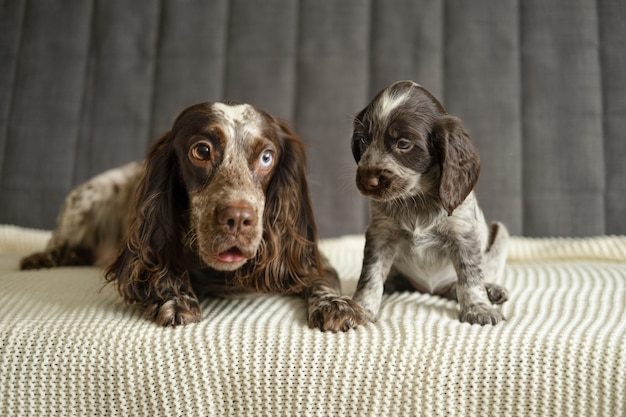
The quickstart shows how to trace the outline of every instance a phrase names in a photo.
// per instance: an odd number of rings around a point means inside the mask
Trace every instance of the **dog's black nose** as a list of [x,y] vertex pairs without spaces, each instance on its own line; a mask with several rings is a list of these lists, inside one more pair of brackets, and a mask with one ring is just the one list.
[[244,202],[240,202],[224,207],[218,210],[217,220],[219,225],[223,226],[226,230],[228,232],[236,235],[250,231],[256,225],[257,221],[256,214],[251,206]]

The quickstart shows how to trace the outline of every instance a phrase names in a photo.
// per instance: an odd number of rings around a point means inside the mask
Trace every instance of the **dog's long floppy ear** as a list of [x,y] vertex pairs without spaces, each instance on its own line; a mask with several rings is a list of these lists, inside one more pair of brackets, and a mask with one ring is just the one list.
[[280,149],[276,168],[267,187],[264,215],[264,238],[265,242],[256,264],[256,272],[264,274],[253,278],[258,290],[265,291],[287,290],[302,287],[308,276],[321,274],[321,259],[317,246],[317,232],[306,177],[306,162],[304,145],[294,132],[284,122],[276,120],[276,130],[279,135]]
[[168,132],[152,145],[145,161],[144,174],[138,186],[135,205],[131,218],[127,238],[116,259],[106,272],[106,280],[115,282],[120,293],[126,301],[144,303],[150,300],[161,299],[168,294],[161,294],[160,288],[173,287],[165,284],[163,280],[185,273],[177,264],[181,258],[180,249],[181,235],[183,228],[181,216],[176,214],[183,212],[188,201],[180,182],[172,142],[171,133]]
[[440,199],[449,216],[461,204],[473,189],[478,179],[480,172],[480,161],[478,153],[468,134],[465,130],[460,119],[452,116],[446,116],[437,122],[432,132],[435,148],[438,150],[441,175],[439,190]]

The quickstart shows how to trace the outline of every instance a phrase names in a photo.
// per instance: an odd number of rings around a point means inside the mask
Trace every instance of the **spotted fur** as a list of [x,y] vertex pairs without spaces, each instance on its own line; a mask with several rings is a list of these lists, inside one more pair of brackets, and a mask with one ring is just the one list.
[[25,257],[20,264],[22,269],[72,265],[107,265],[106,278],[115,284],[125,301],[144,305],[146,315],[160,325],[175,326],[199,321],[202,316],[199,297],[251,292],[293,294],[304,296],[308,303],[308,325],[326,331],[344,331],[366,321],[367,313],[349,297],[341,296],[338,275],[318,251],[316,230],[305,174],[305,156],[303,143],[286,124],[252,105],[229,103],[203,103],[186,108],[178,117],[170,130],[152,145],[144,163],[133,163],[107,172],[78,187],[70,193],[60,214],[57,227],[45,251]]
[[356,184],[360,192],[371,199],[371,219],[366,232],[363,267],[353,299],[368,311],[370,320],[374,321],[379,311],[384,290],[414,289],[458,300],[461,321],[476,324],[495,324],[505,319],[500,309],[492,305],[504,302],[509,297],[506,289],[494,284],[484,284],[485,279],[494,280],[502,275],[507,254],[508,233],[503,223],[495,222],[488,226],[473,192],[480,170],[478,154],[460,120],[446,113],[445,108],[425,89],[409,80],[393,84],[382,91],[355,117],[352,150],[357,163]]

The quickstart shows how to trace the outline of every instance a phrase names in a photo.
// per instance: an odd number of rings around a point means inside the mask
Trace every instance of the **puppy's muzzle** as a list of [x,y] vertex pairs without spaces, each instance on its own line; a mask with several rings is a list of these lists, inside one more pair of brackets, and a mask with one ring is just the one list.
[[387,189],[390,183],[390,178],[382,169],[364,169],[358,168],[356,176],[356,181],[358,189],[365,195],[370,196],[380,194],[383,190]]

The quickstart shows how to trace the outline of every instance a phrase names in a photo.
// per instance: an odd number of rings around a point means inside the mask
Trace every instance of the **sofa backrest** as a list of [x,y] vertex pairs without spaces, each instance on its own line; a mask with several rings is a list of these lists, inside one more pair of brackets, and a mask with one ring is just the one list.
[[575,236],[626,233],[626,165],[622,161],[626,153],[626,9],[622,0],[524,0],[368,0],[279,0],[257,1],[233,0],[112,0],[108,1],[58,0],[31,2],[15,0],[1,3],[0,20],[0,222],[51,229],[64,196],[72,186],[105,169],[142,157],[149,143],[167,129],[180,110],[193,103],[226,99],[253,103],[291,123],[308,144],[309,182],[322,237],[364,232],[368,217],[367,203],[354,187],[354,163],[350,150],[351,119],[381,88],[398,79],[412,79],[432,91],[452,113],[462,118],[480,152],[483,166],[477,193],[487,217],[504,221],[513,233],[534,236]]

